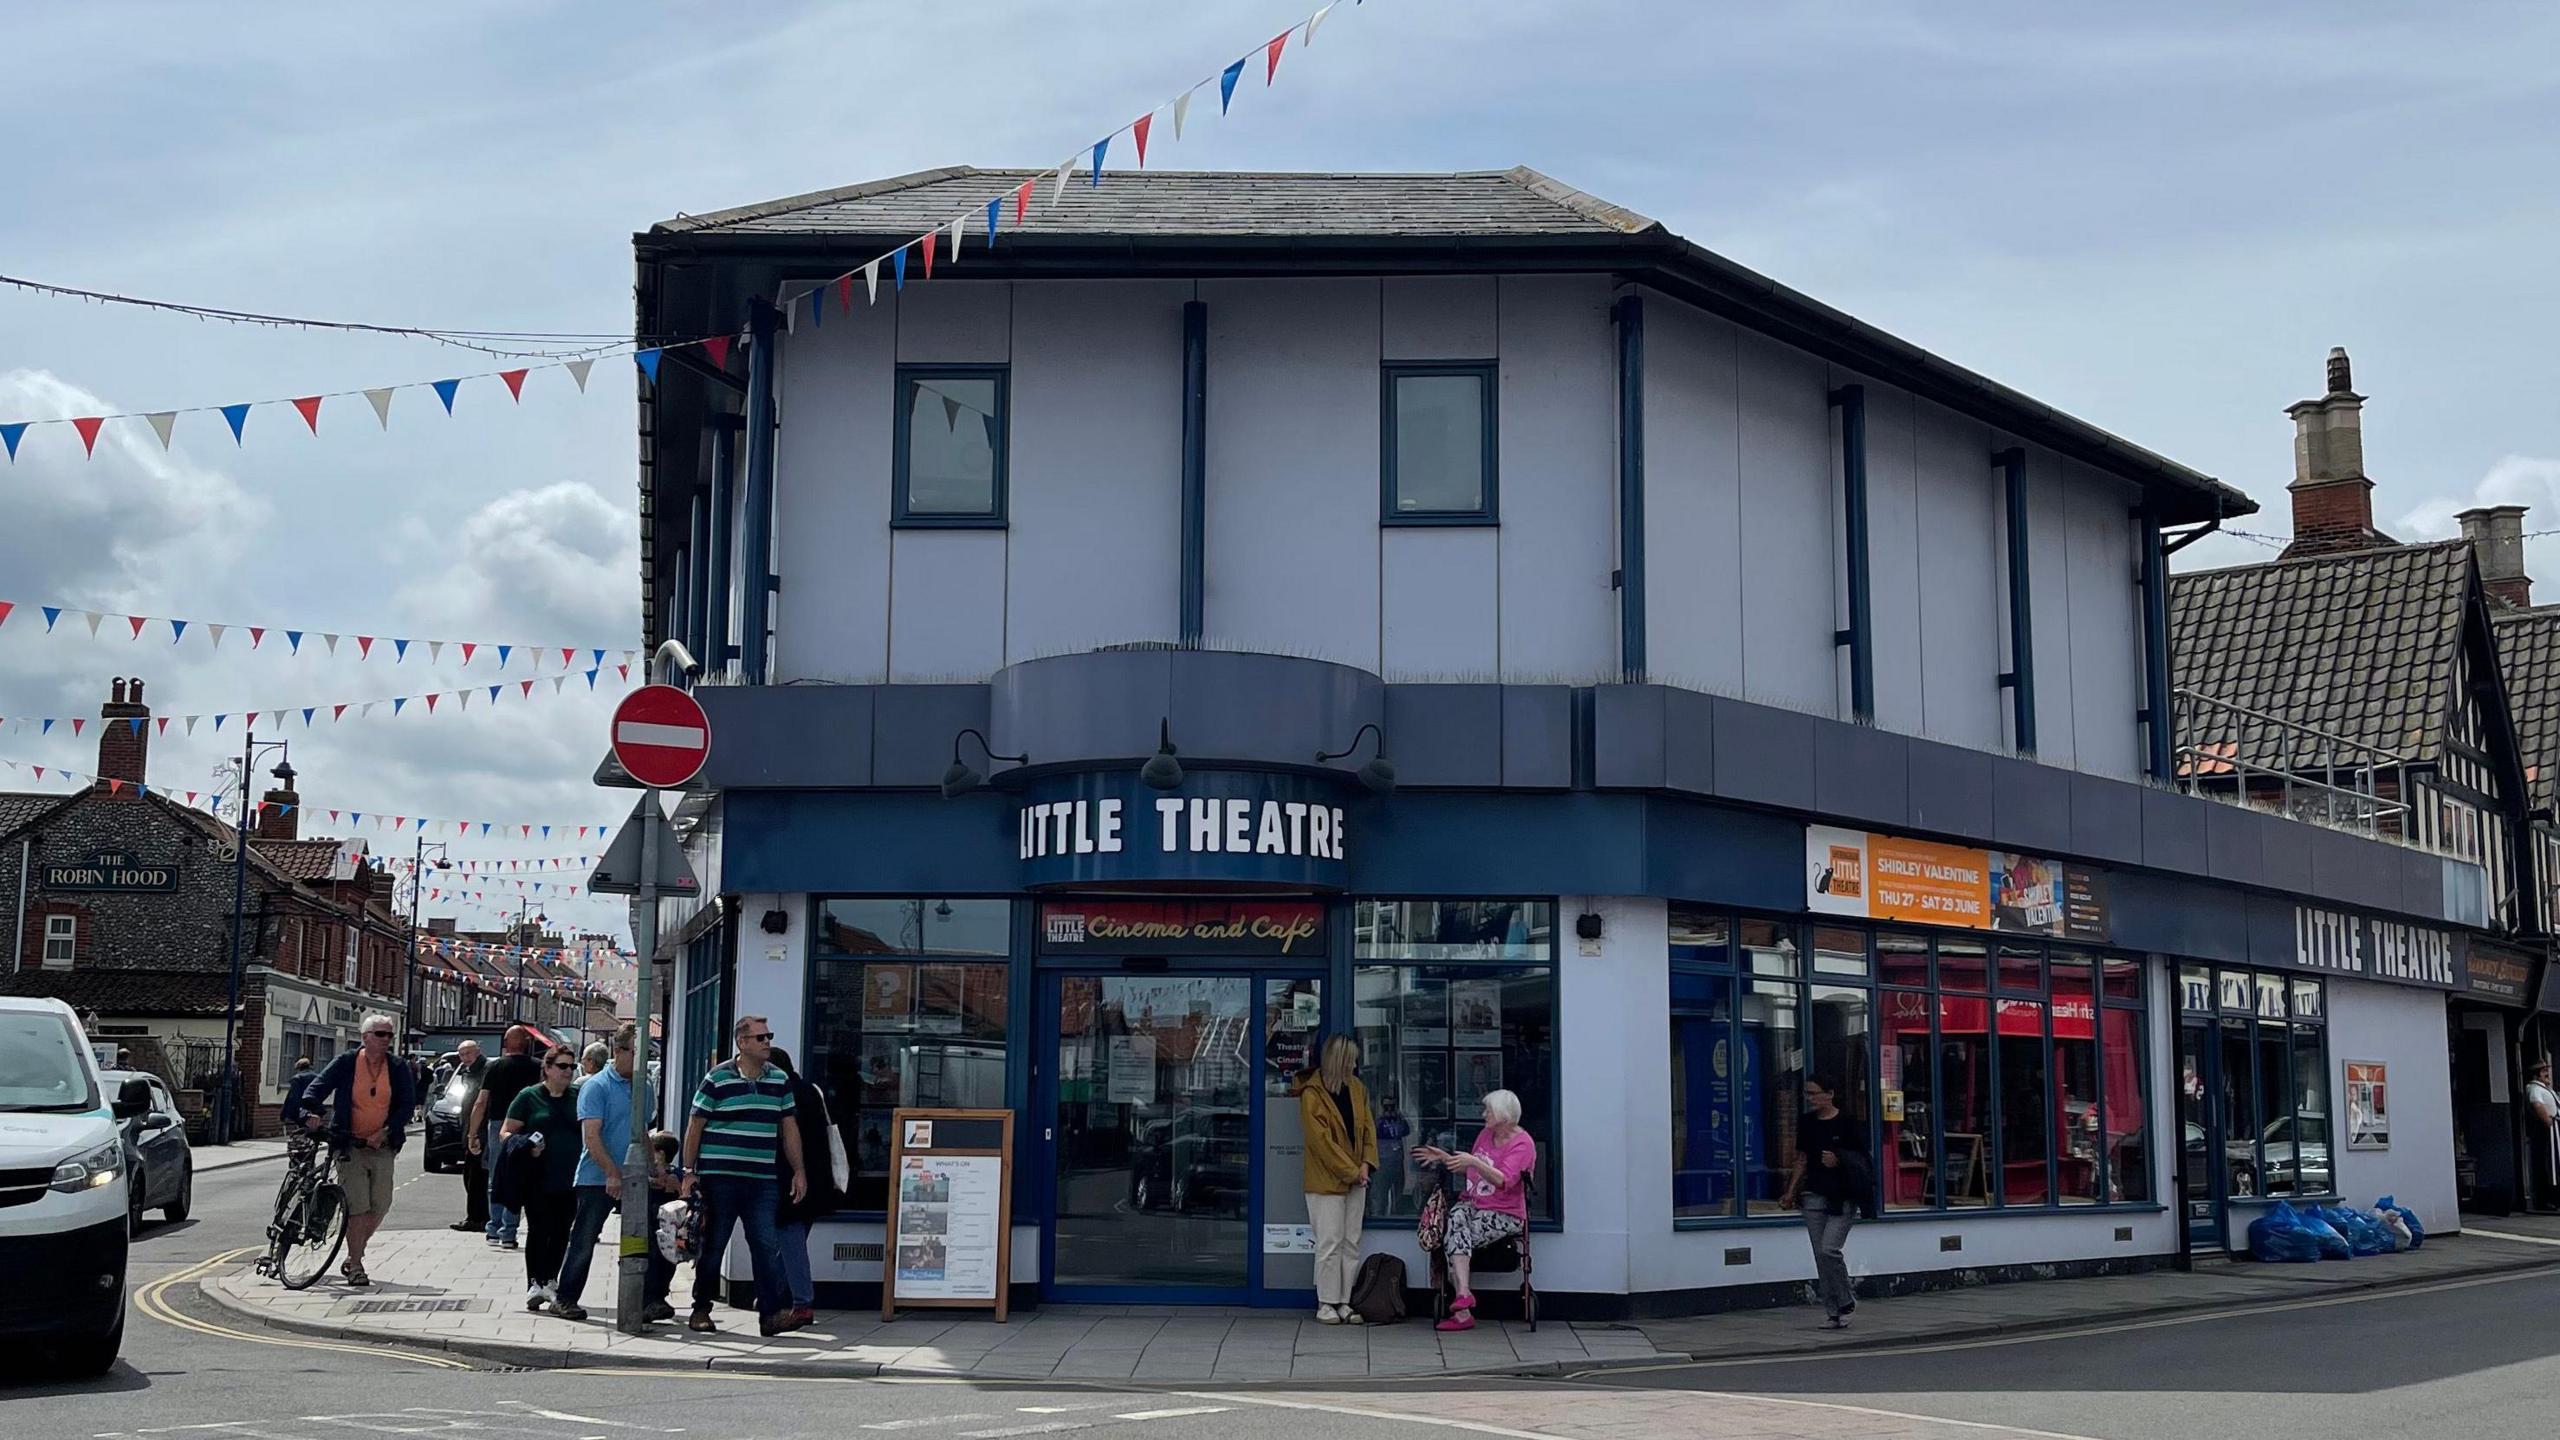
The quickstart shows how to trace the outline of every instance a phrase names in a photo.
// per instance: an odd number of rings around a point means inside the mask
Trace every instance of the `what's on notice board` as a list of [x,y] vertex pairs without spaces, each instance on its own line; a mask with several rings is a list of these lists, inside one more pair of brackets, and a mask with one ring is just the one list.
[[991,1307],[998,1322],[1007,1320],[1009,1306],[1011,1169],[1013,1161],[1013,1112],[994,1109],[899,1109],[894,1112],[881,1314],[888,1321],[899,1308]]

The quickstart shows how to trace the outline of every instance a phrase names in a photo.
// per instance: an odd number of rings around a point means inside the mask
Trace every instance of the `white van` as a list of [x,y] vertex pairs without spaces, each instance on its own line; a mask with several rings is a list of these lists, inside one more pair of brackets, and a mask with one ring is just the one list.
[[150,1108],[149,1084],[139,1078],[127,1081],[119,1094],[108,1095],[74,1011],[56,999],[0,997],[0,1277],[0,1344],[53,1349],[63,1370],[79,1375],[101,1374],[115,1363],[123,1334],[129,1225],[124,1123]]

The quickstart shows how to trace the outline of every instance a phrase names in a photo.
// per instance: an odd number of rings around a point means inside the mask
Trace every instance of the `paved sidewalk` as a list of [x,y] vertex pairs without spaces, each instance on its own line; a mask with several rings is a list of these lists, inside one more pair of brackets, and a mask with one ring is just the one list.
[[200,1175],[252,1164],[283,1159],[287,1153],[286,1142],[280,1138],[237,1141],[227,1145],[194,1148],[191,1153],[195,1172]]
[[2515,1216],[2491,1221],[2501,1236],[2440,1236],[2417,1252],[2308,1266],[2206,1261],[2190,1272],[1995,1285],[1863,1302],[1848,1335],[1822,1330],[1818,1308],[1799,1306],[1620,1325],[1549,1322],[1533,1335],[1525,1326],[1486,1324],[1473,1333],[1442,1336],[1420,1321],[1380,1328],[1320,1326],[1293,1313],[1235,1309],[1046,1306],[1001,1325],[977,1312],[918,1312],[884,1325],[874,1312],[822,1311],[815,1327],[771,1340],[757,1336],[751,1312],[723,1308],[721,1333],[702,1337],[663,1323],[641,1338],[613,1329],[615,1276],[611,1244],[600,1246],[583,1323],[525,1311],[521,1253],[491,1250],[477,1238],[440,1229],[382,1232],[371,1247],[372,1288],[353,1291],[329,1280],[297,1295],[238,1268],[204,1281],[205,1293],[229,1310],[285,1329],[443,1349],[510,1364],[738,1369],[810,1374],[1114,1380],[1161,1384],[1423,1378],[1462,1373],[1565,1373],[1689,1359],[1719,1360],[1974,1338],[2322,1299],[2391,1288],[2560,1266],[2560,1222]]
[[[875,1312],[820,1311],[816,1325],[791,1335],[762,1339],[751,1311],[722,1308],[719,1335],[694,1335],[677,1323],[656,1324],[645,1337],[625,1337],[614,1328],[616,1278],[613,1244],[599,1245],[581,1323],[526,1312],[522,1255],[488,1248],[480,1238],[439,1229],[381,1232],[369,1248],[370,1288],[349,1290],[333,1275],[306,1292],[290,1292],[239,1267],[204,1280],[205,1294],[230,1310],[288,1329],[445,1349],[511,1364],[716,1368],[833,1375],[903,1374],[992,1379],[1079,1379],[1179,1383],[1432,1377],[1460,1373],[1553,1372],[1667,1358],[1633,1327],[1545,1322],[1534,1334],[1524,1325],[1481,1324],[1474,1332],[1440,1335],[1424,1320],[1388,1327],[1324,1326],[1294,1312],[1237,1309],[1044,1306],[1001,1325],[979,1312],[912,1311],[885,1325]],[[680,1270],[674,1294],[681,1314],[691,1277]]]

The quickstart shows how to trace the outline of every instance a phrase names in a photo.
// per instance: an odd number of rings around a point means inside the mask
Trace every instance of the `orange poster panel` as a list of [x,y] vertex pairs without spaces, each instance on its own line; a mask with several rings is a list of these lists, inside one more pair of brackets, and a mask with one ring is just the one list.
[[1991,890],[1989,858],[1987,851],[1871,833],[1868,839],[1868,911],[1872,918],[1991,929]]

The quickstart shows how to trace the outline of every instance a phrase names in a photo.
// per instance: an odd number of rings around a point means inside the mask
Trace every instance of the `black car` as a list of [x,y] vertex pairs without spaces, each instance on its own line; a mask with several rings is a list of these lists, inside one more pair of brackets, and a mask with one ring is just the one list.
[[436,1066],[422,1107],[425,1142],[424,1166],[427,1173],[460,1173],[467,1168],[468,1154],[464,1129],[471,1105],[479,1093],[476,1078],[457,1074],[455,1062],[449,1057]]
[[1174,1118],[1144,1123],[1129,1153],[1131,1209],[1242,1215],[1247,1200],[1249,1123],[1245,1114],[1188,1111]]
[[193,1170],[192,1154],[184,1121],[174,1097],[164,1081],[146,1072],[109,1070],[101,1078],[110,1092],[118,1091],[127,1080],[140,1079],[148,1083],[151,1095],[151,1109],[124,1122],[125,1146],[129,1163],[128,1208],[130,1230],[140,1232],[146,1211],[159,1208],[170,1223],[185,1220],[191,1211]]

